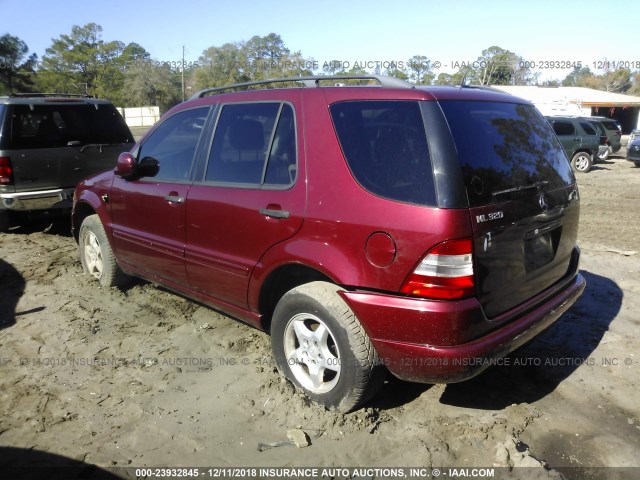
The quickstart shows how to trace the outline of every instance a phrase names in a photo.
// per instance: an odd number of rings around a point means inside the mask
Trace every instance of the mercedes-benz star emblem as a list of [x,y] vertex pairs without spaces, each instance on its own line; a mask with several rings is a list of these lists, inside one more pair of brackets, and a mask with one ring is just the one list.
[[538,202],[540,207],[543,211],[547,211],[549,207],[546,197],[544,195],[540,195]]

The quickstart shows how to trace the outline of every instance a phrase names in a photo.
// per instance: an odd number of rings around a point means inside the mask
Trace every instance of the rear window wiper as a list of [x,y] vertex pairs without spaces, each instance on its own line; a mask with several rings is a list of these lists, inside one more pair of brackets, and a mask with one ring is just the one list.
[[86,149],[91,147],[95,147],[99,149],[100,153],[104,152],[103,151],[102,148],[108,146],[112,144],[104,143],[92,143],[81,145],[83,144],[79,141],[69,141],[66,146],[71,146],[76,147],[81,146],[80,150],[81,154]]
[[492,192],[492,196],[496,196],[518,192],[525,190],[534,189],[540,189],[548,185],[549,181],[544,180],[544,181],[537,182],[529,185],[520,186],[507,189],[494,192]]

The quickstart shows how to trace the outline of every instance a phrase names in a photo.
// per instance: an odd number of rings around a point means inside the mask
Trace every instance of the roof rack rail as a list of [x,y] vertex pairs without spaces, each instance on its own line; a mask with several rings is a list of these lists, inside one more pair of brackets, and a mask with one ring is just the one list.
[[240,83],[227,86],[208,88],[200,91],[193,95],[191,99],[201,98],[213,94],[230,90],[245,89],[255,86],[282,83],[292,83],[296,82],[301,83],[305,87],[321,87],[320,82],[332,81],[338,84],[347,80],[374,80],[378,82],[381,87],[408,88],[414,88],[414,85],[401,79],[382,75],[366,74],[356,74],[350,75],[328,75],[306,76],[283,78],[279,78]]
[[511,94],[498,88],[492,86],[482,85],[463,84],[459,85],[455,85],[458,87],[463,88],[469,88],[481,90],[490,91],[511,95]]
[[89,98],[93,98],[93,96],[86,94],[57,93],[13,93],[8,96],[15,98],[42,97],[68,97]]

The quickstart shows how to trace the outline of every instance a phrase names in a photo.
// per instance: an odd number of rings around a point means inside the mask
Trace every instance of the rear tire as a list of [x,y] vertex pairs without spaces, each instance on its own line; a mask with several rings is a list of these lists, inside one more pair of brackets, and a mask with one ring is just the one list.
[[82,223],[79,234],[79,240],[80,258],[84,272],[89,274],[96,278],[102,286],[108,287],[119,286],[123,286],[126,282],[128,278],[119,268],[112,250],[109,244],[107,236],[102,224],[97,214],[86,217]]
[[571,163],[573,169],[579,172],[586,173],[590,171],[592,166],[592,158],[588,153],[584,152],[577,152],[573,157]]
[[344,412],[351,411],[373,396],[382,385],[386,373],[370,340],[354,313],[339,295],[340,286],[325,282],[312,282],[292,289],[281,298],[274,311],[271,332],[272,349],[276,364],[280,373],[305,392],[310,399],[329,408],[335,408]]

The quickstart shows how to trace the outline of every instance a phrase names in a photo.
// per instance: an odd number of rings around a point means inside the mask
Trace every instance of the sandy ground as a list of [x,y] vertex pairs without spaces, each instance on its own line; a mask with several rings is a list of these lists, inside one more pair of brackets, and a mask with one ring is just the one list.
[[[363,410],[344,415],[310,404],[275,372],[267,336],[211,310],[142,281],[125,290],[104,290],[82,273],[67,219],[35,221],[0,236],[0,465],[47,464],[45,452],[104,467],[179,466],[315,466],[535,467],[510,472],[533,478],[640,478],[640,470],[597,470],[593,467],[640,467],[640,352],[637,332],[640,316],[640,171],[617,155],[588,174],[578,174],[582,204],[580,242],[583,250],[582,271],[589,284],[583,296],[570,312],[535,340],[470,382],[452,385],[417,385],[390,379],[381,394]],[[258,451],[258,444],[286,440],[288,429],[304,429],[312,443],[305,449],[289,445]]]

